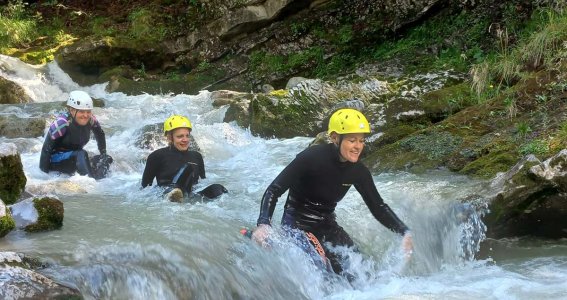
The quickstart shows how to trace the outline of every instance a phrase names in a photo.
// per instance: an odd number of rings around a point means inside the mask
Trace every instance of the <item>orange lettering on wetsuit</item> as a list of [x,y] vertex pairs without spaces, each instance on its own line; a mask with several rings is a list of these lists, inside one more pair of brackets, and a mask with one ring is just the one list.
[[309,240],[315,248],[315,250],[316,250],[323,260],[325,263],[327,260],[326,255],[324,250],[318,239],[310,232],[305,232],[306,235]]

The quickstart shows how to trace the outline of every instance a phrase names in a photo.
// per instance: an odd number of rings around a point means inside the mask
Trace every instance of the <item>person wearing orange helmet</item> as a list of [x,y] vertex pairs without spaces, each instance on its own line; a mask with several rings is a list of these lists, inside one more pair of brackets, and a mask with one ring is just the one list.
[[[181,202],[192,193],[193,187],[200,179],[206,178],[203,157],[199,152],[190,150],[189,151],[192,125],[189,119],[180,115],[173,115],[164,122],[164,133],[167,138],[169,146],[156,150],[149,155],[146,164],[143,174],[141,184],[143,188],[152,185],[155,177],[158,186],[167,188],[164,190],[169,200],[175,202]],[[220,185],[215,184],[198,193],[209,198],[214,198],[227,191]]]
[[[408,259],[413,247],[411,235],[408,227],[403,223],[383,200],[377,190],[369,170],[359,159],[364,147],[365,135],[370,133],[370,126],[365,116],[359,111],[352,109],[341,109],[333,113],[329,121],[328,133],[332,143],[312,146],[299,153],[293,161],[276,177],[263,194],[257,226],[252,235],[252,239],[264,245],[269,237],[273,213],[279,197],[289,189],[281,222],[284,229],[300,230],[305,233],[305,237],[317,248],[322,245],[333,271],[339,275],[347,268],[346,259],[325,245],[354,247],[354,242],[346,231],[336,222],[335,207],[343,198],[351,186],[355,187],[375,218],[389,229],[403,236],[402,245]],[[343,274],[350,278],[349,272]],[[316,239],[313,243],[313,235]]]

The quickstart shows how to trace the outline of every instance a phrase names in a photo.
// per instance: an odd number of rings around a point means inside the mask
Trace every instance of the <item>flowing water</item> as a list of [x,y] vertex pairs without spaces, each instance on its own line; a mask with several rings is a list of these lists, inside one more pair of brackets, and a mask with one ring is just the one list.
[[[409,263],[404,260],[400,248],[401,238],[387,230],[374,219],[355,190],[351,190],[337,208],[338,219],[360,248],[360,253],[342,249],[350,258],[349,270],[356,278],[352,283],[342,277],[326,274],[314,267],[306,255],[294,246],[283,240],[269,250],[260,248],[238,232],[242,227],[253,227],[258,216],[260,200],[265,188],[296,154],[309,144],[311,138],[266,139],[253,136],[247,130],[222,120],[226,108],[212,108],[209,91],[195,95],[149,95],[129,96],[119,93],[105,93],[103,84],[81,88],[53,63],[42,67],[33,67],[0,55],[0,75],[20,84],[36,102],[64,101],[70,89],[81,89],[105,101],[105,107],[93,109],[106,132],[108,152],[115,160],[109,177],[98,181],[87,177],[45,174],[37,168],[43,137],[32,138],[0,139],[1,143],[17,144],[27,178],[27,189],[33,193],[55,195],[64,202],[65,216],[62,230],[31,234],[15,230],[0,240],[0,251],[16,251],[43,258],[50,263],[40,272],[57,280],[77,287],[87,299],[567,299],[567,241],[543,241],[528,239],[485,241],[479,253],[478,241],[484,237],[483,225],[475,213],[463,217],[455,210],[456,200],[482,190],[483,183],[441,172],[418,175],[401,173],[375,175],[375,182],[383,198],[413,231],[415,252]],[[139,189],[145,159],[151,150],[164,146],[165,142],[158,142],[149,149],[141,149],[135,144],[143,126],[162,122],[172,113],[187,115],[194,124],[193,134],[205,159],[207,178],[201,181],[198,188],[213,183],[222,183],[229,191],[214,202],[189,204],[172,203],[163,199],[156,188]],[[62,109],[57,103],[46,111],[33,105],[0,105],[0,114],[14,114],[22,117],[51,116]],[[274,215],[275,223],[279,222],[285,197],[281,198]],[[85,149],[97,154],[96,143],[93,139]]]

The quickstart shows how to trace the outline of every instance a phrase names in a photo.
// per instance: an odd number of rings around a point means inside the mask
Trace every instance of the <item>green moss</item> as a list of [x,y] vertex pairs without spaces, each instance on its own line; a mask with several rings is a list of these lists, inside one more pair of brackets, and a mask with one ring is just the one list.
[[458,112],[462,109],[476,104],[476,101],[472,95],[469,83],[465,82],[454,85],[430,92],[422,96],[424,110],[427,116],[434,121],[443,119],[450,115]]
[[47,197],[43,198],[37,198],[33,200],[35,207],[38,213],[38,222],[34,224],[28,225],[25,229],[26,231],[31,232],[45,231],[62,228],[63,222],[64,212],[63,203],[59,200]]
[[6,204],[13,204],[20,196],[25,186],[27,179],[23,171],[23,166],[19,154],[17,155],[9,155],[0,157],[0,198],[3,199]]
[[513,166],[518,162],[518,156],[510,149],[503,149],[499,150],[493,151],[481,157],[466,165],[461,169],[460,173],[470,175],[481,178],[487,179],[492,178],[499,172],[506,172]]
[[297,135],[312,135],[316,134],[317,128],[314,126],[320,107],[310,99],[300,93],[296,93],[286,98],[282,98],[277,96],[258,95],[250,102],[250,127],[253,133],[268,137],[274,136],[283,137],[293,137]]
[[400,147],[406,151],[413,151],[421,153],[431,160],[437,160],[445,157],[453,153],[462,142],[462,138],[458,136],[455,136],[447,132],[439,131],[431,131],[421,134],[412,136],[400,141]]
[[5,215],[7,216],[0,217],[0,237],[4,237],[6,235],[15,228],[15,222],[11,215]]

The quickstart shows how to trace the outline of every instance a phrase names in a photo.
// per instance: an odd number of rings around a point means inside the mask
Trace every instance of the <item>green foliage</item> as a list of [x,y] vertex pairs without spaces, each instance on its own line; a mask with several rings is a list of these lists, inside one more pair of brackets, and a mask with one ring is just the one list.
[[271,54],[261,51],[256,51],[251,54],[250,59],[250,64],[251,70],[260,74],[266,74],[274,72],[289,72],[308,65],[320,64],[323,60],[323,50],[319,47],[313,47],[303,51],[293,53],[288,56],[286,56]]
[[200,62],[196,69],[198,71],[203,71],[208,69],[212,66],[211,65],[208,61],[204,60]]
[[518,111],[516,103],[516,100],[512,97],[509,96],[504,99],[504,103],[507,110],[507,114],[510,119],[511,119],[515,118]]
[[111,20],[109,18],[103,17],[96,17],[91,20],[90,21],[91,29],[94,36],[100,37],[113,36],[116,34],[116,30],[113,25]]
[[521,123],[516,124],[516,131],[519,137],[523,139],[526,139],[529,133],[533,132],[532,131],[531,127],[527,123],[523,122],[519,122]]
[[26,3],[22,2],[22,0],[11,0],[8,4],[0,9],[0,48],[19,47],[31,42],[38,37],[37,21],[32,17],[27,15],[25,9]]
[[[469,64],[478,62],[483,60],[485,53],[479,46],[482,42],[488,21],[484,19],[478,19],[470,13],[462,12],[457,17],[448,18],[445,16],[435,17],[427,20],[421,25],[411,29],[407,34],[396,40],[390,41],[386,41],[374,50],[374,59],[387,59],[393,57],[403,57],[411,59],[417,59],[416,64],[426,64],[435,68],[454,68],[460,70],[465,70]],[[437,56],[437,60],[433,61],[422,60],[420,52],[428,51],[433,51]]]
[[135,39],[142,41],[155,42],[163,40],[167,36],[168,32],[167,28],[162,21],[159,14],[146,8],[138,8],[130,13],[128,16],[129,23],[128,34]]
[[338,32],[338,42],[341,44],[348,44],[353,38],[354,32],[353,34],[352,27],[350,24],[348,24],[341,27]]
[[524,37],[516,47],[509,44],[509,38],[508,29],[504,28],[495,29],[499,42],[499,53],[483,62],[475,65],[471,68],[472,82],[472,87],[480,98],[485,93],[490,85],[497,86],[496,92],[501,92],[508,86],[512,85],[523,77],[523,73],[526,69],[537,68],[545,64],[550,66],[560,60],[561,51],[564,41],[567,40],[567,14],[563,11],[556,11],[550,8],[546,8],[537,11],[532,18],[529,27],[536,32],[526,30],[518,35]]
[[529,142],[521,146],[519,150],[519,153],[524,156],[529,154],[533,154],[537,156],[542,157],[546,156],[549,152],[550,149],[548,143],[544,140],[537,139]]
[[520,49],[521,58],[527,63],[537,67],[539,65],[543,63],[549,65],[553,63],[559,50],[564,47],[563,43],[567,38],[567,12],[563,11],[557,11],[550,9],[546,9],[535,12],[547,16],[542,18],[545,23],[541,25],[541,29],[530,37],[524,45]]

